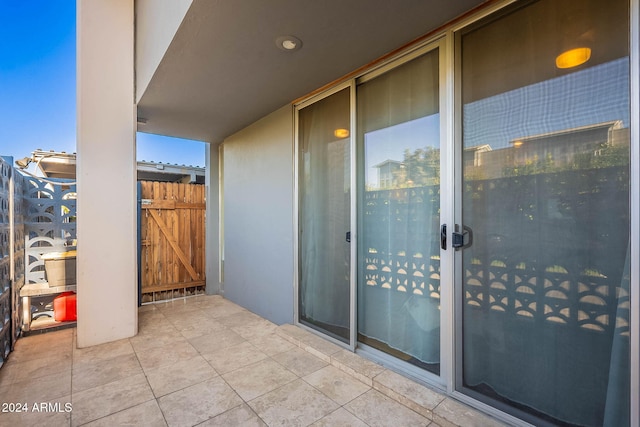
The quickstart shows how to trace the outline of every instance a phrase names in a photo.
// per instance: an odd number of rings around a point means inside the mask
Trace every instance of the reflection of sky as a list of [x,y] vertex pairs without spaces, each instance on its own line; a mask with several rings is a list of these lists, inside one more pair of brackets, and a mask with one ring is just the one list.
[[623,58],[569,74],[470,103],[464,106],[463,128],[465,147],[470,147],[488,144],[494,149],[508,147],[510,141],[520,138],[622,119],[625,127],[629,126],[629,58]]
[[[464,106],[463,128],[465,147],[470,147],[488,144],[494,149],[509,147],[509,142],[515,139],[611,121],[622,120],[625,127],[629,126],[629,62],[627,57],[613,61],[470,103]],[[386,160],[403,161],[405,148],[411,151],[429,146],[439,147],[439,113],[367,133],[364,138],[365,147],[366,183],[370,186],[377,186],[379,169],[372,167]]]
[[372,167],[387,160],[404,161],[404,152],[407,148],[411,153],[420,148],[424,148],[428,146],[440,147],[439,124],[439,113],[430,116],[424,117],[367,133],[364,137],[366,174],[365,181],[368,186],[377,186],[378,180],[378,168]]

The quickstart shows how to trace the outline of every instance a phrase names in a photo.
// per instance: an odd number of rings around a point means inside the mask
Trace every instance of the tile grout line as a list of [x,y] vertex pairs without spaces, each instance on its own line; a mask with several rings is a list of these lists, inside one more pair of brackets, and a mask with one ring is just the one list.
[[[148,378],[147,373],[144,369],[139,359],[138,354],[135,347],[131,341],[131,338],[129,338],[128,341],[131,346],[139,366],[142,371],[148,386],[154,398],[154,400],[161,414],[164,421],[167,426],[169,425],[167,421],[166,416],[160,404],[159,399],[156,394],[151,385]],[[161,311],[156,309],[164,319],[168,321],[165,315]],[[138,337],[138,334],[134,335]]]
[[[314,385],[306,381],[303,376],[299,378],[308,385],[322,394],[334,402],[339,405],[335,410],[324,416],[318,420],[314,421],[316,422],[329,415],[339,410],[339,409],[343,409],[368,426],[371,426],[367,422],[363,420],[356,415],[347,408],[345,406],[354,401],[373,389],[373,388],[369,386],[369,389],[348,401],[343,404],[341,404],[329,396],[328,396]],[[309,374],[310,375],[324,368],[324,367]],[[351,377],[355,380],[361,382],[357,378]],[[333,366],[330,364],[328,364],[327,366]],[[367,385],[363,383],[365,386]]]
[[[305,384],[311,387],[315,390],[319,392],[324,396],[338,405],[338,408],[331,412],[332,413],[343,407],[345,405],[340,405],[340,403],[336,402],[328,396],[314,386],[310,384],[301,376],[297,374],[274,358],[274,356],[287,352],[288,350],[283,351],[275,353],[271,355],[264,353],[267,357],[261,360],[238,368],[232,371],[227,372],[226,374],[251,366],[261,363],[265,360],[269,359],[270,360],[283,368],[294,375],[296,378],[286,383],[279,386],[274,389],[257,396],[252,399],[248,401],[243,398],[239,396],[235,389],[229,384],[223,376],[225,374],[218,374],[222,379],[239,397],[246,406],[263,422],[268,425],[253,409],[249,403],[250,402],[259,398],[267,394],[281,389],[299,380],[300,380]],[[249,343],[253,347],[259,351],[261,351],[257,346],[244,337],[242,337],[244,341],[243,342]],[[314,421],[315,423],[326,416],[326,415]],[[272,334],[279,336],[275,330]],[[207,361],[215,372],[215,368]],[[204,356],[198,351],[199,355],[204,358]],[[319,369],[310,373],[316,372],[323,368],[319,368]],[[235,408],[233,408],[223,412],[225,413]],[[225,326],[226,329],[232,330],[232,329]],[[308,352],[306,352],[313,356],[318,357]],[[358,419],[364,423],[360,418],[356,417]],[[325,365],[330,367],[330,364]],[[369,424],[365,423],[368,427]],[[223,415],[219,414],[215,416]]]
[[[138,353],[135,347],[131,341],[131,338],[129,338],[128,341],[131,346],[139,366],[142,371],[145,378],[155,400],[158,405],[159,407],[159,402],[157,402],[159,398],[154,391],[149,382],[148,376],[139,359]],[[162,316],[165,320],[167,320],[163,313],[156,309],[156,311],[159,311]],[[139,336],[139,329],[137,334],[133,337]],[[163,419],[164,417],[164,413],[162,412],[162,408],[160,408],[162,413],[163,413]],[[166,420],[165,418],[165,422],[166,424]]]
[[[221,413],[207,419],[195,425],[197,426],[205,423],[212,419],[230,411],[245,405],[250,409],[252,413],[266,425],[268,425],[253,409],[245,399],[240,396],[238,392],[231,386],[223,376],[223,374],[219,373],[211,363],[210,361],[205,358],[203,354],[199,350],[194,347],[199,357],[201,357],[213,370],[218,376],[233,393],[242,401],[242,403]],[[253,347],[257,348],[251,343],[243,337],[242,337],[244,341],[252,345]],[[228,328],[226,325],[222,324],[223,328],[231,331],[231,328]],[[262,362],[258,361],[246,366],[250,366]],[[225,373],[226,374],[236,371],[235,370]],[[271,356],[267,355],[267,358],[271,358]],[[161,411],[163,410],[158,403]],[[178,332],[184,337],[180,331]],[[207,381],[205,380],[197,384]],[[226,317],[225,315],[221,317]],[[184,388],[191,387],[189,386]],[[163,416],[164,418],[164,411]],[[165,422],[166,424],[166,417]],[[201,308],[204,309],[204,307]]]
[[75,356],[77,344],[77,326],[73,331],[71,343],[71,362],[70,385],[70,398],[72,407],[72,411],[69,415],[69,427],[73,427],[73,406],[74,402],[73,381],[74,374]]
[[[355,379],[368,386],[373,390],[375,390],[397,403],[426,419],[432,423],[436,422],[433,419],[435,409],[446,399],[446,395],[433,409],[426,408],[417,402],[413,401],[407,396],[407,399],[410,400],[417,405],[422,407],[431,413],[431,419],[413,409],[394,397],[389,395],[383,390],[375,388],[375,378],[385,372],[384,371],[377,374],[374,377],[370,378],[372,384],[362,381],[358,376],[353,375],[351,371],[356,372],[355,370],[333,356],[339,352],[338,350],[330,355],[325,355],[331,359],[330,365],[335,367]],[[313,355],[315,354],[307,350],[313,346],[310,344],[303,343],[301,339],[290,335],[285,331],[280,332],[285,335],[285,339],[299,346],[299,347]],[[343,365],[348,369],[341,369]],[[379,365],[385,369],[383,370],[389,370],[381,365]],[[354,353],[353,354],[361,358],[362,357]],[[424,387],[420,384],[416,382],[419,386]],[[294,324],[290,326],[296,327]],[[304,348],[301,344],[305,344]],[[315,349],[314,350],[319,352],[319,350]],[[318,336],[321,340],[323,338]],[[398,395],[402,394],[396,392]],[[366,376],[363,373],[362,376]]]
[[[343,409],[366,425],[371,426],[367,422],[363,420],[345,406],[352,402],[366,393],[374,389],[373,386],[364,382],[359,378],[344,370],[332,363],[334,354],[339,352],[338,350],[330,355],[325,355],[329,358],[328,362],[324,359],[317,356],[314,352],[311,352],[307,349],[312,348],[311,344],[303,343],[301,339],[289,335],[285,332],[283,332],[285,336],[282,337],[304,351],[326,362],[327,366],[331,366],[350,376],[353,379],[370,388],[363,393],[342,405],[327,396],[330,399],[339,405],[339,408],[332,412],[333,413],[339,409]],[[324,395],[324,393],[308,382],[301,377],[301,379],[312,387],[320,392]],[[277,335],[282,336],[280,333],[276,332]],[[304,348],[302,344],[305,344]],[[313,349],[319,352],[319,350]]]
[[[266,423],[254,410],[248,403],[274,391],[279,390],[289,385],[299,379],[305,384],[325,396],[337,405],[337,408],[321,417],[317,421],[341,409],[343,409],[366,425],[370,425],[349,410],[346,406],[367,392],[374,390],[384,396],[426,419],[429,425],[437,426],[438,424],[434,421],[433,416],[430,418],[406,405],[402,401],[384,391],[388,389],[399,397],[404,397],[409,401],[433,413],[437,407],[439,407],[446,398],[445,395],[431,410],[399,392],[397,392],[376,379],[385,373],[388,369],[381,365],[382,371],[372,375],[370,370],[358,368],[356,361],[349,358],[341,357],[342,353],[341,348],[335,351],[330,347],[323,347],[321,342],[326,342],[331,343],[318,336],[319,342],[314,339],[307,340],[305,335],[298,338],[293,334],[288,334],[295,331],[286,331],[277,327],[271,331],[268,335],[274,335],[293,345],[293,347],[286,350],[279,351],[272,353],[264,353],[266,357],[263,359],[235,369],[224,374],[225,375],[240,369],[260,363],[267,360],[275,363],[294,375],[294,379],[285,383],[274,389],[255,397],[248,401],[241,397],[236,391],[218,371],[212,364],[210,360],[206,359],[201,351],[194,347],[196,351],[197,356],[203,358],[207,365],[212,369],[215,374],[221,378],[225,385],[231,389],[239,398],[242,403],[238,405],[199,423],[198,425],[239,407],[245,404],[257,418],[266,424]],[[332,366],[368,388],[366,391],[351,399],[343,404],[341,404],[325,394],[319,389],[305,380],[304,376],[312,374],[328,366]],[[296,348],[298,348],[326,363],[326,365],[311,372],[304,375],[299,375],[291,369],[274,358],[277,356]],[[139,353],[129,337],[127,341],[131,348],[137,363],[145,378],[146,384],[149,388],[153,397],[149,400],[130,407],[124,408],[96,419],[88,421],[88,423],[101,419],[123,412],[141,404],[145,404],[154,399],[162,415],[164,422],[168,425],[167,419],[159,401],[164,396],[157,396],[150,384],[147,372],[143,367],[139,359]],[[76,330],[74,330],[71,341],[71,353],[70,394],[71,402],[74,403],[74,395],[77,396],[73,386],[74,372],[76,366],[75,359],[78,353],[76,337]],[[174,328],[181,338],[189,341],[165,314],[165,310],[155,309],[156,313],[162,315],[158,319],[166,320]],[[185,311],[188,313],[205,312],[215,308],[215,307],[204,305],[195,309]],[[239,334],[243,339],[242,343],[249,343],[251,347],[261,352],[260,348],[246,337]],[[71,413],[69,419],[69,425],[73,427],[73,413]],[[353,355],[365,361],[370,361],[354,353]],[[232,329],[223,324],[224,329],[232,331]],[[234,315],[238,313],[233,313],[226,316],[221,316],[222,319],[226,317]],[[200,384],[207,381],[206,379],[196,383]],[[380,385],[383,389],[377,388],[376,385]],[[369,381],[362,381],[364,377]],[[176,390],[171,392],[173,393],[181,390]],[[415,383],[423,387],[420,383]],[[365,372],[369,372],[368,376]],[[195,384],[191,384],[187,388]]]
[[[131,338],[126,338],[127,341],[131,347],[137,363],[145,378],[145,380],[153,397],[147,401],[141,402],[132,406],[128,406],[95,419],[89,420],[81,425],[85,425],[97,421],[128,410],[140,405],[153,401],[156,401],[165,422],[168,426],[164,413],[159,405],[158,400],[148,380],[146,373],[143,368],[138,357],[138,354],[134,346],[131,342]],[[73,405],[73,375],[74,359],[73,355],[76,351],[76,345],[72,345],[72,385],[71,383],[72,391],[71,397]],[[107,385],[121,380],[120,378],[115,380],[79,391],[82,392]],[[70,425],[73,426],[72,420],[70,418]],[[119,355],[114,357],[120,357]],[[113,359],[111,358],[106,360]],[[73,416],[72,412],[71,416]]]

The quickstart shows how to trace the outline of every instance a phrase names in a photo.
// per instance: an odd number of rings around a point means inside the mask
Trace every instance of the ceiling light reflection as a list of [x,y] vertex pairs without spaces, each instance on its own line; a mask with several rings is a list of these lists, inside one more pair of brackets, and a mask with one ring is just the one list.
[[563,69],[572,68],[581,65],[585,63],[590,59],[591,55],[591,49],[587,47],[580,47],[582,48],[577,48],[566,51],[557,56],[556,60],[556,64],[557,68]]
[[340,128],[335,130],[334,131],[334,136],[338,138],[345,138],[349,137],[350,133],[348,129]]

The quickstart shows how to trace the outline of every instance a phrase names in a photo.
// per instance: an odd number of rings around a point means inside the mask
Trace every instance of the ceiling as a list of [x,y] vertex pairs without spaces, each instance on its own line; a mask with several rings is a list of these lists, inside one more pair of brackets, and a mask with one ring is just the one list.
[[[138,131],[167,135],[216,143],[279,108],[426,34],[485,1],[481,0],[348,0],[234,0],[194,0],[138,105],[138,117],[146,119],[146,124],[139,123]],[[302,40],[301,50],[285,51],[276,47],[276,38],[290,34]]]

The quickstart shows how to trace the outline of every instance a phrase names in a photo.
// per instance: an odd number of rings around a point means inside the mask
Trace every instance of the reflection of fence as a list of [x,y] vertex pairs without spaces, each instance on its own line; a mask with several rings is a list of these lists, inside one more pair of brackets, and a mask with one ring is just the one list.
[[[490,179],[465,179],[462,197],[463,223],[473,229],[473,245],[462,252],[463,279],[462,340],[464,386],[496,399],[528,404],[530,409],[585,425],[604,425],[605,406],[618,399],[620,413],[625,411],[624,397],[629,387],[629,320],[630,310],[628,261],[629,217],[629,179],[627,167],[609,166],[600,168],[546,172],[527,170],[528,174]],[[363,249],[366,253],[362,276],[368,286],[394,295],[371,300],[381,304],[399,300],[403,308],[413,306],[425,311],[439,295],[438,225],[436,221],[439,205],[436,188],[371,191],[365,194]],[[407,327],[402,343],[414,354],[421,356],[420,348],[411,347],[430,330]],[[405,318],[392,312],[394,320],[392,337],[397,337]],[[418,320],[429,320],[425,314],[410,313]]]
[[552,268],[543,269],[539,271],[517,267],[506,267],[486,265],[475,265],[466,271],[465,284],[465,300],[468,305],[482,311],[499,312],[510,318],[519,317],[539,321],[541,320],[603,332],[612,332],[617,323],[619,333],[628,335],[629,297],[628,291],[613,283],[608,278],[583,275],[575,275],[568,272],[551,272]]
[[[622,287],[628,237],[629,212],[628,195],[628,171],[624,166],[598,169],[570,171],[484,180],[466,181],[464,196],[464,222],[474,230],[474,245],[463,253],[465,270],[464,287],[466,304],[469,308],[513,315],[517,318],[571,325],[593,331],[612,332],[617,323],[618,332],[628,335],[629,301],[628,290]],[[367,285],[439,299],[439,190],[436,186],[366,192],[364,203],[364,251],[363,279]]]
[[68,250],[70,245],[76,238],[76,191],[75,184],[70,185],[66,184],[67,180],[55,179],[63,185],[54,185],[29,177],[25,181],[25,188],[24,193],[26,210],[25,215],[26,252],[27,260],[26,283],[36,283],[45,282],[43,254],[54,252],[62,252]]
[[365,255],[363,276],[366,284],[370,286],[378,286],[411,293],[439,298],[439,244],[436,238],[439,227],[439,186],[407,188],[365,192],[364,209],[364,244]]
[[599,169],[569,171],[477,181],[468,181],[465,189],[463,210],[464,222],[474,230],[474,245],[463,253],[465,269],[465,295],[468,304],[482,310],[511,313],[519,317],[570,325],[598,331],[612,332],[618,315],[624,315],[624,301],[628,299],[628,291],[622,289],[624,265],[627,255],[627,245],[629,234],[628,169],[624,167],[610,167]]
[[364,274],[365,284],[369,286],[375,286],[385,289],[389,289],[421,296],[428,296],[436,299],[440,299],[440,264],[439,257],[426,258],[421,254],[410,256],[403,254],[391,254],[383,253],[368,253],[364,259]]

